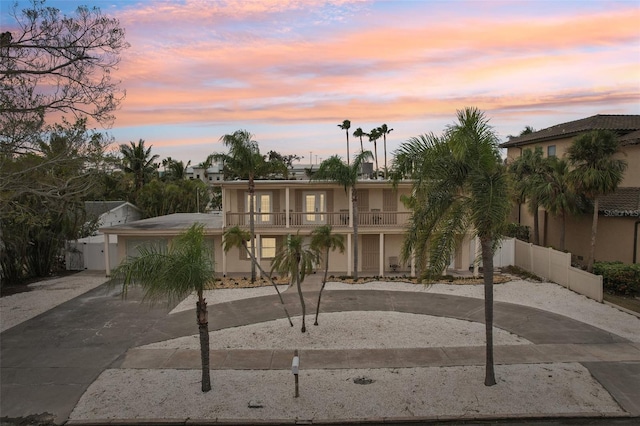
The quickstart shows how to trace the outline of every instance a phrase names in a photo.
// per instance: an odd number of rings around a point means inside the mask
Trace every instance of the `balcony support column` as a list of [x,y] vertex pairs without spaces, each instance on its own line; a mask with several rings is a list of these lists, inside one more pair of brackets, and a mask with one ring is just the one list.
[[226,277],[227,275],[227,259],[226,252],[225,250],[221,250],[222,254],[222,273],[223,277]]
[[[256,234],[255,242],[256,246],[256,251],[255,249],[257,263],[260,264],[261,262],[261,236],[260,234]],[[260,268],[257,268],[256,274],[257,278],[262,278],[261,276],[261,272]]]
[[384,242],[385,238],[384,237],[384,233],[380,233],[379,238],[379,276],[384,277],[385,275],[385,265],[384,261],[385,257]]
[[285,220],[286,228],[290,228],[290,216],[289,211],[290,213],[290,190],[289,186],[285,186]]

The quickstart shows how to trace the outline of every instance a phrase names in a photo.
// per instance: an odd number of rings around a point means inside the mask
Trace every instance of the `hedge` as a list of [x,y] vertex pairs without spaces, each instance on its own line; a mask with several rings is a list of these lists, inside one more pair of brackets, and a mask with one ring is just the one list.
[[620,262],[595,262],[593,271],[595,274],[603,276],[603,283],[604,291],[615,294],[631,296],[635,296],[640,295],[640,264],[624,264]]

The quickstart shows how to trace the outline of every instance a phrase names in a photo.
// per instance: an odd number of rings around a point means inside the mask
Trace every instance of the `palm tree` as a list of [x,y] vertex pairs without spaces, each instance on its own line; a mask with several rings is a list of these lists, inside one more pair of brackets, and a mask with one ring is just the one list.
[[569,162],[574,168],[569,174],[574,187],[577,191],[582,193],[593,202],[593,215],[590,248],[587,264],[587,271],[592,272],[595,253],[595,249],[599,208],[598,197],[615,191],[618,185],[622,180],[627,164],[624,160],[613,158],[619,150],[619,144],[616,134],[607,130],[594,130],[577,137],[567,151]]
[[363,142],[362,138],[367,135],[360,127],[356,129],[353,134],[354,137],[359,137],[361,146],[361,152],[365,151],[364,150],[363,146]]
[[546,161],[547,169],[540,180],[539,187],[534,190],[538,195],[540,204],[549,212],[555,216],[559,216],[561,220],[560,242],[559,248],[562,252],[565,248],[566,220],[567,214],[574,214],[580,212],[580,207],[584,204],[580,196],[575,191],[569,181],[569,166],[566,160],[550,157]]
[[402,257],[406,262],[414,253],[422,266],[428,265],[424,275],[428,277],[439,277],[448,265],[452,254],[462,237],[472,228],[480,241],[484,273],[485,318],[486,334],[486,365],[485,386],[496,385],[493,361],[493,252],[506,222],[510,207],[508,197],[508,182],[505,168],[500,157],[497,136],[482,112],[475,108],[467,108],[457,112],[458,123],[448,126],[442,138],[431,134],[410,139],[400,147],[399,154],[420,153],[420,160],[413,171],[404,171],[415,179],[412,195],[405,201],[413,211],[402,249]]
[[322,293],[326,284],[329,265],[329,252],[338,249],[342,254],[344,251],[344,236],[339,234],[332,234],[332,229],[330,225],[325,225],[316,228],[312,231],[311,248],[319,253],[324,252],[323,256],[325,265],[325,270],[321,288],[319,292],[318,297],[315,320],[314,325],[318,326],[318,318]]
[[542,178],[546,169],[545,161],[541,147],[536,147],[534,151],[530,149],[526,149],[522,152],[521,156],[514,160],[509,169],[512,175],[519,205],[523,201],[528,200],[528,210],[533,216],[533,244],[539,245],[539,219],[538,210],[540,203],[538,190],[542,184]]
[[235,226],[224,232],[223,241],[223,250],[227,252],[234,247],[243,248],[250,257],[252,262],[259,268],[264,277],[265,275],[270,283],[274,286],[289,322],[292,327],[293,325],[291,319],[280,292],[277,286],[273,281],[270,274],[266,274],[253,254],[252,254],[247,245],[247,241],[251,240],[251,236],[249,232],[242,230],[237,226]]
[[349,144],[349,131],[351,124],[350,120],[344,120],[342,123],[337,126],[346,131],[347,147],[347,164],[349,164],[350,153]]
[[384,171],[385,177],[386,179],[388,175],[387,170],[387,156],[386,139],[386,135],[392,132],[394,129],[390,128],[385,124],[383,124],[383,125],[377,128],[379,134],[382,135],[384,143]]
[[[249,205],[249,217],[250,233],[252,241],[251,248],[251,254],[254,259],[256,247],[255,240],[255,208],[254,204],[255,192],[255,186],[254,179],[267,176],[273,173],[280,173],[286,177],[289,172],[285,164],[279,161],[267,161],[263,155],[261,155],[257,142],[253,140],[254,135],[245,130],[237,130],[236,132],[222,136],[220,139],[229,150],[227,154],[218,153],[212,154],[209,158],[223,163],[225,178],[234,177],[232,178],[248,179]],[[252,262],[251,269],[251,283],[255,282],[256,276],[256,264]]]
[[156,166],[153,162],[160,156],[151,154],[151,146],[145,150],[144,145],[145,141],[140,139],[137,144],[131,141],[129,145],[123,144],[118,147],[123,157],[122,162],[122,169],[127,173],[133,174],[134,178],[134,186],[136,192],[146,183],[150,180],[150,176],[155,172]]
[[207,304],[203,294],[206,286],[214,281],[214,267],[213,254],[204,236],[204,226],[196,223],[189,228],[186,232],[178,236],[170,242],[167,248],[160,248],[153,246],[139,248],[139,256],[128,259],[112,272],[111,278],[108,282],[112,285],[122,282],[123,290],[123,297],[126,298],[129,285],[139,285],[144,293],[144,299],[153,302],[166,298],[171,301],[181,300],[194,291],[197,293],[196,314],[200,340],[202,371],[202,392],[211,391],[211,386],[209,366],[209,340]]
[[369,141],[373,143],[374,145],[374,154],[376,169],[376,180],[378,177],[379,169],[378,165],[377,148],[377,141],[381,136],[378,129],[374,128],[366,135],[369,137]]
[[346,194],[351,190],[351,195],[353,219],[353,239],[354,279],[358,280],[358,208],[357,183],[359,174],[363,163],[373,157],[371,151],[364,151],[354,157],[354,162],[350,165],[345,164],[340,157],[335,155],[322,162],[316,172],[312,177],[313,180],[325,180],[332,181],[344,187]]
[[289,235],[286,242],[276,255],[272,260],[272,273],[275,269],[280,275],[290,275],[292,285],[295,280],[302,310],[302,324],[301,333],[306,332],[305,318],[306,312],[306,307],[301,288],[301,284],[305,277],[313,271],[313,264],[317,262],[318,258],[318,253],[303,244],[303,237],[299,235]]

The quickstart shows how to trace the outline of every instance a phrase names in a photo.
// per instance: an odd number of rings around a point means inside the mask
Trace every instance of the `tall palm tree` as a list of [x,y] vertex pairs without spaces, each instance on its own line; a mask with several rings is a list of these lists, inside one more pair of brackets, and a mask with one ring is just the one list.
[[486,349],[486,366],[485,385],[490,386],[496,384],[493,362],[493,253],[506,222],[510,207],[508,197],[508,182],[505,168],[500,157],[497,136],[482,112],[475,108],[467,108],[457,112],[458,123],[448,126],[442,137],[431,134],[411,139],[399,147],[399,153],[406,157],[407,153],[420,153],[421,158],[413,171],[404,171],[415,179],[412,194],[406,201],[412,213],[402,250],[402,257],[406,262],[414,253],[422,266],[426,266],[425,276],[439,277],[446,268],[457,245],[469,229],[473,229],[481,243],[484,278]]
[[563,251],[565,247],[566,223],[567,214],[574,214],[579,212],[584,203],[580,195],[576,193],[569,181],[569,166],[567,161],[553,157],[546,158],[546,170],[535,191],[538,195],[540,204],[550,213],[561,218],[561,223],[559,250]]
[[622,180],[627,164],[625,160],[613,158],[615,154],[619,152],[619,144],[616,134],[607,130],[596,130],[577,136],[567,151],[569,162],[574,168],[570,173],[571,180],[576,190],[582,193],[593,202],[593,215],[590,248],[587,264],[587,271],[592,272],[595,253],[599,204],[598,197],[615,191],[618,185]]
[[118,147],[123,157],[122,162],[122,169],[127,173],[134,175],[134,186],[136,192],[146,183],[150,180],[151,175],[155,172],[156,168],[154,161],[160,156],[156,155],[151,155],[151,147],[145,148],[145,141],[141,138],[138,143],[130,142],[129,145],[123,144]]
[[274,287],[278,295],[280,301],[283,306],[284,311],[291,326],[293,326],[291,319],[281,294],[277,286],[273,281],[270,274],[266,274],[253,254],[252,254],[247,245],[247,241],[251,240],[251,236],[249,232],[242,230],[239,226],[234,226],[225,231],[223,237],[223,250],[227,252],[234,247],[243,248],[251,258],[251,260],[261,272],[263,276],[266,276],[269,281]]
[[[245,130],[238,130],[232,134],[227,134],[219,138],[228,149],[228,154],[216,153],[207,158],[223,163],[225,178],[238,178],[248,180],[249,204],[249,217],[250,233],[252,241],[251,248],[251,254],[254,259],[256,247],[255,240],[255,208],[254,204],[255,190],[255,179],[267,176],[274,173],[279,173],[286,177],[288,173],[288,169],[284,163],[280,161],[267,161],[265,157],[260,152],[258,144],[254,139],[254,135]],[[256,268],[255,263],[251,264],[251,283],[255,282],[256,276]]]
[[306,307],[302,292],[301,285],[305,277],[313,271],[313,265],[318,261],[318,253],[303,244],[303,237],[299,235],[289,235],[285,243],[272,260],[272,271],[276,271],[282,275],[290,275],[291,279],[291,284],[296,283],[298,293],[302,310],[302,322],[301,333],[306,332],[306,325],[305,321],[306,311]]
[[387,154],[386,139],[386,135],[390,133],[395,129],[391,128],[388,128],[387,124],[383,124],[383,125],[377,128],[379,134],[382,135],[384,144],[384,171],[385,177],[386,179],[388,175],[387,164]]
[[363,142],[362,138],[367,135],[360,127],[356,129],[353,134],[354,137],[359,137],[361,146],[361,152],[365,151],[364,150],[363,146]]
[[316,228],[312,231],[311,248],[319,253],[323,252],[323,256],[325,265],[325,269],[321,288],[318,295],[318,298],[314,325],[318,326],[318,318],[322,293],[325,287],[327,279],[329,264],[329,252],[338,249],[342,254],[344,251],[344,236],[340,234],[333,234],[332,229],[330,225],[325,225]]
[[213,254],[204,236],[204,226],[196,223],[189,228],[186,232],[178,236],[170,242],[167,248],[160,248],[153,246],[139,248],[139,256],[128,259],[112,272],[111,278],[108,282],[112,285],[122,282],[123,290],[123,298],[127,296],[128,286],[133,285],[139,285],[144,293],[144,299],[153,302],[166,298],[170,300],[181,300],[194,291],[197,293],[196,314],[200,340],[202,371],[202,392],[211,391],[211,386],[209,366],[209,340],[207,304],[203,294],[206,286],[214,281],[214,267]]
[[351,124],[350,120],[344,120],[342,123],[337,126],[346,131],[347,147],[347,164],[349,164],[350,153],[349,144],[349,130],[351,126]]
[[369,137],[369,141],[373,143],[374,147],[374,154],[376,169],[376,180],[378,177],[379,169],[378,165],[377,148],[377,140],[382,136],[379,131],[378,128],[374,128],[366,135]]
[[542,178],[547,168],[541,147],[536,147],[535,150],[525,149],[520,156],[511,163],[509,170],[512,175],[519,206],[521,202],[527,201],[528,210],[533,216],[533,244],[539,245],[539,219],[538,211],[540,203],[539,189],[542,184]]
[[351,192],[352,209],[353,215],[352,221],[353,225],[353,249],[354,271],[354,279],[358,280],[358,204],[357,187],[358,177],[363,163],[373,157],[371,151],[364,151],[354,157],[354,162],[349,165],[345,164],[339,156],[333,156],[323,161],[316,172],[312,175],[312,180],[326,180],[331,181],[343,186],[347,194]]

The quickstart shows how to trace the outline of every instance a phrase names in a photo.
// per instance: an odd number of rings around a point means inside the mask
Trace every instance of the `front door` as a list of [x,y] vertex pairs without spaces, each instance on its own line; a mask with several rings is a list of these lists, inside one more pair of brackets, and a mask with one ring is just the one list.
[[303,223],[313,225],[326,223],[326,215],[321,213],[326,213],[326,196],[325,192],[305,192],[303,196],[303,209],[304,207]]

